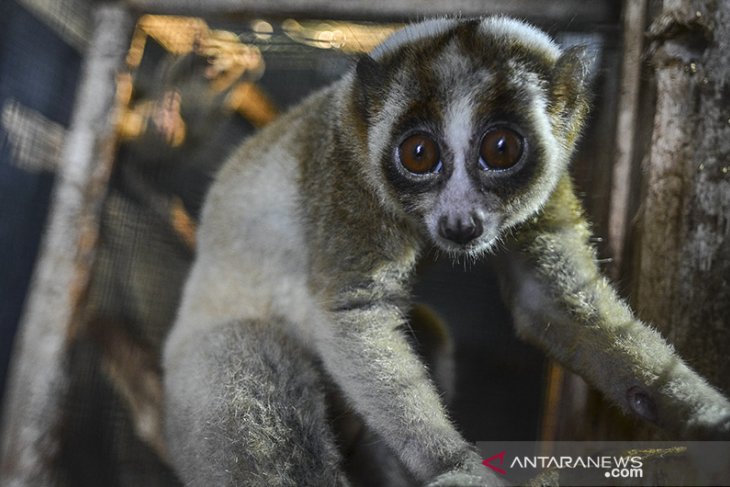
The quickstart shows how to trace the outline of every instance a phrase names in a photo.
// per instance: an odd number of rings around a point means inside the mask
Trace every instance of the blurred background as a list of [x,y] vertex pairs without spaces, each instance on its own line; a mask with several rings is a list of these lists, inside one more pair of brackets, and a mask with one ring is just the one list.
[[[656,294],[637,270],[653,251],[642,222],[653,199],[645,197],[652,172],[640,163],[651,156],[652,119],[657,116],[657,63],[651,64],[646,34],[652,19],[663,16],[663,2],[631,1],[461,1],[451,4],[397,0],[390,2],[216,1],[208,3],[142,0],[109,4],[83,0],[4,0],[0,20],[0,396],[3,415],[3,469],[32,471],[31,476],[67,485],[177,485],[165,461],[160,429],[160,347],[174,318],[180,290],[195,252],[195,226],[207,187],[230,151],[303,97],[339,78],[357,60],[405,22],[445,14],[468,16],[501,13],[522,17],[549,31],[563,46],[586,45],[594,56],[594,111],[571,170],[593,226],[600,262],[626,296],[652,317]],[[449,324],[456,377],[444,387],[453,393],[448,408],[469,441],[604,437],[621,438],[655,434],[618,415],[579,379],[546,359],[538,350],[516,339],[488,262],[466,266],[430,256],[421,266],[415,296]],[[710,360],[696,349],[710,345],[716,358],[728,350],[727,314],[716,308],[700,342],[681,326],[662,330],[689,349],[689,360],[720,387],[727,387],[728,360]],[[719,298],[730,295],[723,271],[730,268],[724,253],[729,246],[722,237],[705,272],[714,280]],[[699,57],[682,62],[680,74],[696,77]],[[696,19],[712,12],[696,10],[687,14]]]

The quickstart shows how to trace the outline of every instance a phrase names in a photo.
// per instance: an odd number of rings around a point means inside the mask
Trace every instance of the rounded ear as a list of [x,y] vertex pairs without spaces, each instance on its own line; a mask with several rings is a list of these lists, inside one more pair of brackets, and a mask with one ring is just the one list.
[[357,103],[359,109],[366,119],[370,118],[374,114],[376,109],[382,102],[382,97],[386,79],[386,75],[385,68],[371,57],[366,54],[359,57],[355,71],[356,75]]
[[591,69],[593,62],[593,57],[588,54],[588,49],[584,46],[575,46],[565,50],[558,60],[553,70],[551,82],[551,96],[553,103],[565,103],[569,104],[581,95],[585,95],[588,91],[591,83]]
[[567,134],[572,138],[576,138],[582,127],[583,121],[588,110],[590,99],[590,87],[592,79],[592,73],[593,57],[588,53],[588,49],[583,46],[574,46],[564,51],[554,66],[550,82],[550,112],[559,119],[560,124],[564,124]]
[[357,79],[364,85],[368,87],[376,87],[381,85],[385,75],[384,68],[370,56],[366,54],[359,56],[356,68]]

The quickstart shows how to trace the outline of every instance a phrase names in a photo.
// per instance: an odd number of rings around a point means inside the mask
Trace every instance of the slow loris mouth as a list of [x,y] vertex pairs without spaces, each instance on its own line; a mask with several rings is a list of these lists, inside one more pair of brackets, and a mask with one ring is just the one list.
[[433,239],[434,246],[440,251],[444,252],[453,258],[457,259],[461,257],[466,257],[475,258],[488,253],[494,249],[498,241],[498,237],[491,235],[482,235],[481,237],[465,244],[459,244],[449,240],[439,237]]

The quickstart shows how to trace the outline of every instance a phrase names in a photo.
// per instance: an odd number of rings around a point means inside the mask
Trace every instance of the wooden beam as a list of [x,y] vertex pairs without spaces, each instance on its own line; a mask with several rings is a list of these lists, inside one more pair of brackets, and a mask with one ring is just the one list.
[[653,65],[655,69],[657,97],[654,117],[651,151],[647,154],[644,170],[646,175],[641,230],[638,240],[639,269],[637,278],[636,305],[642,318],[652,322],[674,345],[687,362],[726,394],[730,392],[730,81],[730,3],[710,0],[673,0],[664,2],[661,14],[654,19],[649,30]]
[[66,382],[63,365],[63,359],[68,339],[73,330],[75,314],[80,300],[87,286],[96,246],[100,213],[115,152],[115,116],[116,77],[124,62],[133,26],[133,18],[125,7],[106,5],[97,8],[94,17],[94,32],[84,64],[73,117],[61,158],[62,163],[57,174],[49,220],[14,349],[2,424],[2,443],[0,451],[0,485],[55,485],[50,466],[58,450],[56,429],[61,412],[61,401]]
[[588,2],[581,0],[566,0],[558,2],[545,2],[541,0],[452,0],[447,2],[440,0],[292,0],[269,1],[265,0],[127,0],[129,5],[144,12],[166,14],[209,15],[225,15],[240,14],[276,17],[291,16],[313,18],[336,18],[378,20],[413,20],[425,17],[448,15],[475,16],[491,14],[504,14],[528,19],[541,24],[564,23],[576,28],[603,23],[618,23],[620,13],[620,3],[610,0],[595,0]]

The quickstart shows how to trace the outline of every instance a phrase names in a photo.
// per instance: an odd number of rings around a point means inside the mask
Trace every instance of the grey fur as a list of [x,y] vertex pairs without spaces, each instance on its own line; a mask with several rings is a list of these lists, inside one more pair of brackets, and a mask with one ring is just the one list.
[[[669,429],[698,436],[728,435],[730,405],[682,363],[657,334],[638,322],[599,276],[582,215],[565,172],[587,110],[583,56],[573,50],[563,54],[545,34],[523,23],[502,17],[477,21],[445,21],[418,25],[394,38],[337,83],[316,94],[243,145],[218,176],[203,211],[197,259],[186,287],[178,318],[164,352],[167,437],[171,460],[185,482],[191,485],[346,485],[336,430],[327,414],[328,392],[334,389],[370,431],[364,438],[377,438],[371,459],[395,454],[399,479],[432,485],[495,485],[500,482],[452,425],[422,361],[417,357],[403,331],[413,267],[428,244],[454,255],[476,258],[496,251],[498,241],[507,250],[495,256],[504,268],[505,292],[521,332],[579,371],[623,406],[629,390],[646,392],[644,404],[657,404],[655,420]],[[479,139],[496,122],[523,132],[528,145],[520,164],[503,172],[477,170]],[[430,134],[440,145],[443,171],[412,175],[397,163],[396,147],[413,130]],[[438,222],[445,217],[457,221],[468,216],[478,219],[484,230],[469,243],[454,243],[439,233]]]

